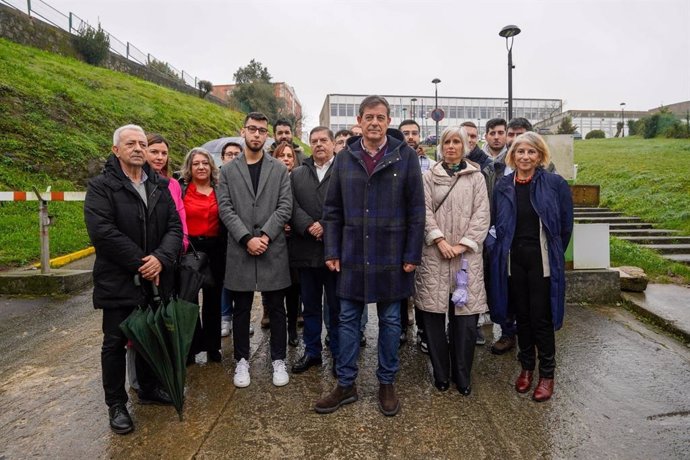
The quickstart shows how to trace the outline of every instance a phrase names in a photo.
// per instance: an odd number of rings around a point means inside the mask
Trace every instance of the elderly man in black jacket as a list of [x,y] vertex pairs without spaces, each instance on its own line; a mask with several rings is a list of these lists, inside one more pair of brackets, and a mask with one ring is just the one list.
[[334,361],[338,351],[338,335],[336,331],[339,311],[337,299],[335,295],[336,281],[336,273],[329,270],[325,265],[324,252],[322,218],[323,204],[330,179],[330,169],[334,156],[335,143],[332,131],[324,125],[311,129],[309,141],[312,149],[312,156],[304,161],[303,165],[295,169],[290,176],[293,194],[292,227],[292,235],[289,246],[290,266],[299,269],[302,301],[304,305],[304,337],[305,349],[304,354],[292,368],[293,373],[301,373],[313,366],[321,365],[322,361],[321,353],[322,349],[321,338],[323,312],[322,295],[325,289],[327,303],[330,310],[330,347]]
[[[114,132],[112,152],[106,163],[103,173],[89,181],[85,202],[84,211],[87,230],[96,251],[96,259],[93,272],[94,285],[93,296],[94,307],[103,310],[103,342],[101,356],[103,386],[109,411],[111,429],[118,434],[130,433],[134,427],[126,407],[128,397],[125,388],[125,346],[128,341],[118,326],[136,307],[148,304],[151,283],[156,284],[164,296],[170,293],[173,287],[173,263],[182,245],[181,223],[166,180],[151,171],[145,159],[146,137],[142,128],[135,125],[125,125]],[[150,368],[137,356],[136,367],[140,388],[138,393],[140,404],[171,404],[170,397],[159,386]]]

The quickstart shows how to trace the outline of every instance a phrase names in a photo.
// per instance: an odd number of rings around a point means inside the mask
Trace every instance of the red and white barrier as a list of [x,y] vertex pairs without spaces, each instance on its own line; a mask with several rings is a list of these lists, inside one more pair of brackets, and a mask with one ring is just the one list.
[[[46,201],[84,201],[86,192],[65,192],[55,191],[53,192],[41,192],[41,198]],[[0,191],[0,201],[10,202],[11,201],[38,201],[39,199],[33,191]]]

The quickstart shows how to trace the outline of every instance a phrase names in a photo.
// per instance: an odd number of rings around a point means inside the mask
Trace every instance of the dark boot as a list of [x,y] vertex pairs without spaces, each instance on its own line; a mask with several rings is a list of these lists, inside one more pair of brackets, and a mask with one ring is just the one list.
[[540,378],[537,386],[533,394],[532,399],[537,402],[542,402],[546,401],[551,398],[554,390],[554,379],[544,378]]
[[502,336],[491,346],[491,352],[494,354],[501,355],[511,350],[515,347],[516,343],[515,337]]
[[400,403],[395,391],[394,384],[380,384],[379,389],[379,408],[382,413],[387,416],[393,416],[397,414],[400,408]]
[[109,417],[111,430],[118,434],[126,434],[131,432],[134,428],[132,420],[126,408],[125,404],[115,404],[109,408]]
[[315,412],[322,414],[327,414],[335,411],[343,405],[355,402],[358,398],[356,387],[356,383],[348,387],[343,387],[338,384],[332,392],[316,401],[314,408]]
[[515,388],[518,393],[525,393],[529,391],[531,387],[533,379],[533,371],[525,370],[523,369],[520,374],[516,380],[515,384]]

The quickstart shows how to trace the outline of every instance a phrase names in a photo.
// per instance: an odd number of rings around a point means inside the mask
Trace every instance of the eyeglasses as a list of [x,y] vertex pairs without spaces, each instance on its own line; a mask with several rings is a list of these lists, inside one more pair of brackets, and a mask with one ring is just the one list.
[[249,126],[245,126],[245,130],[246,128],[251,134],[255,134],[258,131],[261,135],[265,135],[268,133],[268,129],[250,125]]

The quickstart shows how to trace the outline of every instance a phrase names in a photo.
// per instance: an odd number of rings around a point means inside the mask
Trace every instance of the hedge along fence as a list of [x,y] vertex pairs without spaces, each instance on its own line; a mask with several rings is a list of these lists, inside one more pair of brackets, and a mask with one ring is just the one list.
[[[42,0],[0,0],[0,36],[19,43],[77,58],[83,57],[74,46],[73,39],[83,31],[90,29],[98,31],[100,26],[94,27],[72,12],[65,14]],[[149,53],[144,52],[128,41],[123,41],[103,29],[108,38],[110,54],[102,64],[109,69],[124,72],[185,93],[195,95],[199,95],[199,83],[201,79],[175,67]],[[206,99],[216,104],[227,106],[227,103],[209,94]],[[162,72],[154,63],[164,63],[166,71]]]

